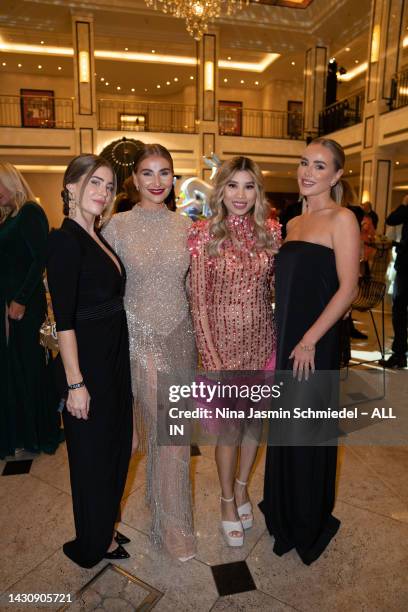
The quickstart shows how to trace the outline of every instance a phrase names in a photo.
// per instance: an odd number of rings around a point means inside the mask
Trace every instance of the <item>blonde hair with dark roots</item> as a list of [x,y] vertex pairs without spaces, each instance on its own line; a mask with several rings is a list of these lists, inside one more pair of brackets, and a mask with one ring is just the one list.
[[[341,169],[344,169],[345,161],[345,154],[343,148],[339,143],[332,139],[321,137],[319,137],[312,140],[309,145],[319,144],[330,150],[333,156],[334,165],[336,172]],[[340,178],[337,183],[331,188],[331,198],[338,204],[342,204],[343,198],[343,186],[342,181]]]
[[267,231],[266,224],[269,214],[269,205],[265,198],[262,174],[258,165],[248,157],[238,156],[224,162],[217,173],[213,190],[209,203],[212,214],[209,223],[210,240],[208,244],[208,253],[212,256],[221,255],[221,247],[224,242],[231,238],[226,222],[228,211],[223,202],[224,191],[226,186],[236,172],[241,171],[247,171],[254,181],[257,195],[255,205],[249,213],[253,218],[255,241],[254,250],[265,250],[269,252],[276,252],[277,248],[273,238]]
[[31,201],[36,202],[36,199],[30,187],[19,171],[11,164],[7,162],[0,163],[0,181],[11,195],[10,205],[0,206],[0,223],[8,216],[11,214],[16,214],[19,210],[26,202]]
[[100,225],[104,224],[110,219],[114,205],[117,186],[117,180],[116,175],[110,163],[105,159],[100,156],[92,154],[80,154],[71,160],[64,174],[63,181],[63,188],[61,192],[61,196],[63,203],[63,212],[64,216],[69,216],[69,194],[67,184],[76,184],[83,179],[79,197],[79,204],[82,200],[83,194],[88,183],[91,177],[99,167],[105,167],[112,171],[114,189],[110,201],[102,212]]

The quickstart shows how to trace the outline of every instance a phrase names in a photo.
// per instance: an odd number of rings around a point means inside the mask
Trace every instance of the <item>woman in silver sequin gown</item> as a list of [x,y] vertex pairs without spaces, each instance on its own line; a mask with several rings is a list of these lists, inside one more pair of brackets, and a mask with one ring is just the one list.
[[173,164],[169,152],[161,145],[145,145],[135,163],[133,177],[141,198],[131,211],[115,215],[104,230],[104,235],[123,261],[127,272],[125,303],[129,326],[132,384],[135,398],[136,414],[140,411],[147,436],[147,499],[152,511],[151,538],[156,545],[163,545],[172,556],[184,560],[195,556],[195,541],[192,519],[189,446],[160,446],[157,440],[157,413],[161,400],[160,377],[171,374],[172,381],[196,365],[196,351],[185,286],[189,263],[187,236],[190,224],[188,219],[168,210],[163,201],[171,190],[173,179]]

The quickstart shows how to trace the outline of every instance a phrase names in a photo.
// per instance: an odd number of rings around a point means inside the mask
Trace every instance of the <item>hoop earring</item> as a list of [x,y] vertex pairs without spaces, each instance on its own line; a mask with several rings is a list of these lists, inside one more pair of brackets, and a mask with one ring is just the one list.
[[76,214],[76,200],[75,195],[71,192],[69,190],[69,218],[75,218]]

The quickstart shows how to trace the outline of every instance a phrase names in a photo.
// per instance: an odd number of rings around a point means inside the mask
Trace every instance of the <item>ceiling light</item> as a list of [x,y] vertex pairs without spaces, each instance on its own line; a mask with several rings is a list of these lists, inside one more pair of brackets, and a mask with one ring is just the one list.
[[116,87],[117,90],[121,90],[121,87],[119,86]]
[[6,66],[7,65],[6,62],[2,62],[2,66]]
[[41,45],[44,45],[44,41],[42,39],[40,42]]
[[242,84],[244,84],[245,82],[242,78],[240,82]]
[[224,83],[227,83],[229,81],[227,80],[229,79],[225,78],[223,79]]
[[131,88],[131,91],[134,92],[135,92],[135,88]]
[[231,56],[228,56],[227,59],[229,61],[231,61],[232,57],[231,59]]
[[42,65],[38,65],[38,69],[42,69]]
[[128,47],[124,47],[126,48],[123,50],[128,51]]
[[293,66],[295,66],[295,61],[292,61],[291,64]]
[[167,80],[166,85],[170,85],[171,84],[169,80],[168,82]]
[[349,172],[349,174],[352,174],[353,170],[350,169]]
[[345,50],[347,52],[349,52],[351,50],[350,47],[346,47]]
[[255,81],[255,85],[259,85],[259,81]]
[[143,90],[146,92],[149,90],[146,88]]
[[109,84],[109,82],[105,82],[105,86],[108,86]]
[[396,161],[395,164],[398,165],[401,163],[398,161]]
[[355,62],[353,63],[358,64],[359,62],[359,60],[357,59],[353,61]]
[[61,66],[58,66],[58,69],[59,71],[63,69],[62,68]]
[[190,78],[190,80],[194,80],[194,76],[191,75]]
[[274,61],[280,57],[280,54],[276,53],[266,53],[261,61],[257,62],[244,62],[219,60],[218,65],[219,68],[224,68],[229,70],[233,69],[234,70],[256,72],[260,73],[270,66]]
[[22,65],[20,62],[18,65],[18,68],[21,68],[22,66]]
[[179,78],[178,80],[178,77],[174,77],[173,81],[174,79],[174,82],[178,82]]
[[101,77],[100,80],[102,82],[104,82],[105,78],[104,80],[104,77]]
[[156,88],[160,89],[162,87],[160,86],[162,85],[158,84],[157,83]]
[[207,31],[209,23],[216,18],[233,15],[238,11],[242,10],[245,2],[233,0],[194,0],[190,1],[182,0],[161,0],[158,2],[155,0],[144,0],[147,6],[155,10],[159,10],[163,12],[185,20],[187,32],[196,40],[200,40]]
[[156,52],[153,48],[151,51],[152,54],[155,54]]

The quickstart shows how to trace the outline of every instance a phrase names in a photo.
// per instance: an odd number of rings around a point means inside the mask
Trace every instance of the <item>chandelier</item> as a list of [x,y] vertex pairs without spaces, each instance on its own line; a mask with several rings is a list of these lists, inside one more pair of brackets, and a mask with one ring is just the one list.
[[248,5],[250,0],[145,0],[147,6],[156,10],[160,10],[164,13],[173,15],[175,17],[184,19],[186,23],[186,28],[189,34],[199,41],[205,32],[207,32],[209,22],[216,18],[220,17],[223,7],[225,7],[225,14],[229,16],[242,9],[244,5]]

